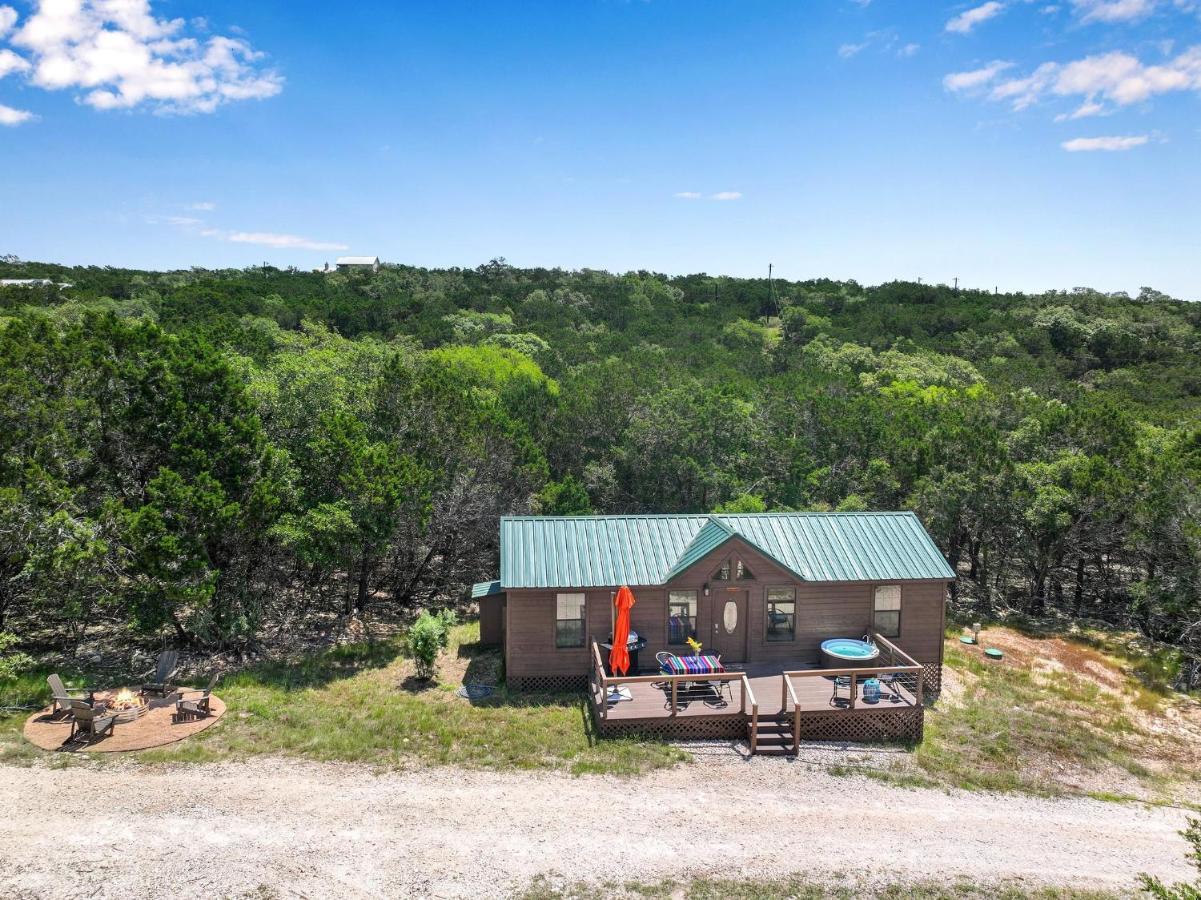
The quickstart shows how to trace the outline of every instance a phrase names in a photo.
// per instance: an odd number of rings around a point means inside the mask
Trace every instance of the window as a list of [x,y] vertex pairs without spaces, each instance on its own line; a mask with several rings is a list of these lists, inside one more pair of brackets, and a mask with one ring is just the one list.
[[767,627],[766,640],[771,641],[793,641],[795,637],[795,594],[792,588],[775,587],[767,589]]
[[712,577],[712,580],[719,581],[726,581],[730,580],[730,563],[727,559]]
[[755,576],[753,574],[744,564],[740,559],[736,566],[736,580],[754,580]]
[[901,587],[897,585],[884,585],[876,588],[874,595],[874,606],[873,625],[876,632],[885,637],[891,638],[900,637],[901,596]]
[[556,621],[555,644],[557,648],[572,648],[585,646],[585,595],[582,593],[556,594]]
[[696,639],[697,595],[695,591],[670,591],[668,595],[668,645],[684,645],[689,637]]

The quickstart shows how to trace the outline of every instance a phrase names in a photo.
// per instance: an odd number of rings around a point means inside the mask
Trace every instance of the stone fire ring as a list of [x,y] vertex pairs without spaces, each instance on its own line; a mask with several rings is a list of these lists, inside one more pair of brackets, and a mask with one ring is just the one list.
[[52,706],[35,713],[27,719],[24,728],[24,738],[43,750],[66,752],[120,752],[144,750],[173,743],[204,730],[217,722],[226,712],[226,705],[215,695],[210,696],[211,715],[202,719],[189,719],[176,723],[171,720],[175,710],[175,695],[161,697],[147,696],[148,708],[145,714],[131,721],[116,723],[112,732],[105,737],[88,742],[78,737],[74,742],[67,744],[72,728],[70,715],[62,711],[53,714]]

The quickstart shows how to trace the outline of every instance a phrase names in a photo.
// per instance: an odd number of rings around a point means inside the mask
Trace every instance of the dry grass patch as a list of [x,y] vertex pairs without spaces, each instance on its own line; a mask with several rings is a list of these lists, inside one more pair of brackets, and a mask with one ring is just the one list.
[[926,740],[915,752],[915,761],[927,775],[963,787],[1055,793],[1066,792],[1153,800],[1184,799],[1196,803],[1198,796],[1195,766],[1190,764],[1201,750],[1201,732],[1193,726],[1194,703],[1158,693],[1154,703],[1147,702],[1147,689],[1122,659],[1067,637],[1033,637],[1007,628],[991,627],[982,634],[982,645],[1003,650],[1003,661],[986,660],[980,648],[962,645],[955,636],[947,641],[944,696],[927,717]]

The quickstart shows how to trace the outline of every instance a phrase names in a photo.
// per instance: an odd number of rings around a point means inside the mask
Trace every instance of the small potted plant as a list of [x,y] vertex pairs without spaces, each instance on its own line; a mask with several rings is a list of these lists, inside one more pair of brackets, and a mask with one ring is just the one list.
[[693,651],[694,657],[700,657],[703,644],[693,637],[688,637],[686,641],[687,643]]

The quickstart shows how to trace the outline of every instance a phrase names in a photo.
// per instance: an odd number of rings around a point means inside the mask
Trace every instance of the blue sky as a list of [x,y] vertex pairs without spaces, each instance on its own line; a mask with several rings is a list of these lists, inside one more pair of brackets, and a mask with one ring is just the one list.
[[274,264],[314,267],[345,252],[428,266],[473,266],[499,255],[516,264],[744,275],[829,276],[874,283],[900,277],[1029,291],[1085,285],[1134,292],[1146,284],[1188,299],[1201,298],[1201,0],[996,0],[956,3],[903,0],[573,0],[467,3],[152,2],[146,0],[0,0],[0,252],[50,261],[156,267]]

